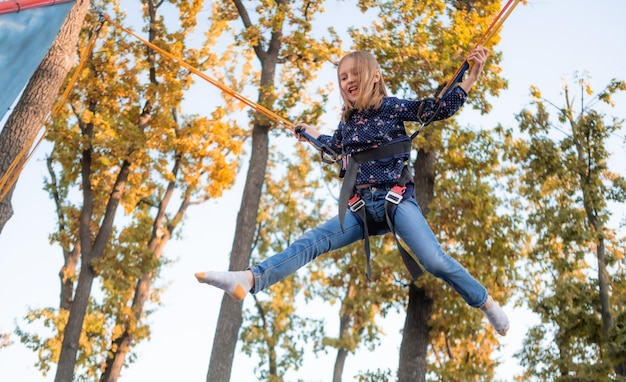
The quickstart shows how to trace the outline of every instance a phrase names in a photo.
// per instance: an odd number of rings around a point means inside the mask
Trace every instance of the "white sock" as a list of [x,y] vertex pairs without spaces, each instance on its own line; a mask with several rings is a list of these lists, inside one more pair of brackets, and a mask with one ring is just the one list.
[[201,272],[195,273],[195,276],[199,282],[215,286],[223,290],[234,299],[241,300],[245,297],[252,287],[251,283],[249,281],[247,271],[238,271],[216,272],[209,271],[205,272]]
[[508,318],[500,306],[489,295],[487,302],[481,308],[488,320],[492,326],[500,335],[505,336],[510,326]]

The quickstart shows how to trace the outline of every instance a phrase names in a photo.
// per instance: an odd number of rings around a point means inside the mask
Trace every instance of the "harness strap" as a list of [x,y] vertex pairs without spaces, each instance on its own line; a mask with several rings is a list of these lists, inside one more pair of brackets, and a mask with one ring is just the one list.
[[340,225],[343,231],[346,210],[350,199],[354,194],[354,188],[360,162],[361,163],[401,155],[410,155],[411,149],[411,141],[407,139],[399,141],[395,143],[383,146],[370,150],[351,155],[348,159],[339,198],[338,209],[338,213],[340,221]]
[[403,201],[411,196],[414,192],[414,188],[412,185],[408,187],[407,186],[413,183],[413,178],[407,166],[405,166],[397,186],[391,189],[399,187],[401,188],[401,198],[392,197],[388,194],[386,198],[385,207],[385,213],[387,224],[396,241],[398,250],[399,251],[405,265],[411,275],[413,281],[423,275],[424,271],[415,255],[411,251],[407,250],[398,237],[394,226],[395,212],[398,205]]
[[398,204],[386,200],[385,205],[385,212],[387,223],[391,232],[392,232],[396,241],[398,250],[399,251],[405,265],[411,275],[413,281],[417,279],[423,275],[424,271],[420,265],[419,260],[410,252],[406,249],[399,239],[396,232],[393,222],[395,214],[396,209]]
[[363,229],[364,245],[364,250],[366,257],[366,276],[369,282],[371,279],[371,253],[369,237],[368,222],[366,210],[361,204],[360,208],[355,210],[351,208],[351,211],[355,213],[360,217],[362,224]]

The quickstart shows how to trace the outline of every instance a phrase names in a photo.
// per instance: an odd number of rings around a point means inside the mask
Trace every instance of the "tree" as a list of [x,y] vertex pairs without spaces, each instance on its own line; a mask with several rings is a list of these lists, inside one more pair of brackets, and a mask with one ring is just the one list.
[[[323,103],[310,100],[306,87],[315,77],[315,72],[326,62],[337,56],[340,44],[331,29],[331,40],[322,39],[318,41],[311,36],[313,18],[317,12],[322,12],[321,2],[292,3],[282,0],[271,3],[259,2],[245,3],[239,0],[215,4],[212,16],[212,29],[208,33],[214,37],[223,32],[224,24],[233,23],[238,17],[243,25],[235,37],[235,43],[242,51],[244,57],[254,56],[259,61],[260,71],[256,77],[258,93],[257,103],[284,116],[288,114],[298,104],[298,100],[306,101],[306,111],[294,119],[314,123],[321,113]],[[230,258],[229,270],[241,270],[248,266],[256,230],[259,205],[268,163],[268,148],[271,124],[269,120],[259,115],[251,115],[252,137],[250,157]],[[207,377],[207,382],[229,381],[235,348],[241,323],[242,303],[224,296],[220,309]],[[282,87],[275,86],[279,77]]]
[[[90,1],[77,1],[70,11],[54,42],[37,69],[33,74],[0,134],[0,177],[4,176],[13,162],[19,160],[17,168],[21,167],[26,158],[19,158],[20,153],[31,144],[39,133],[51,110],[56,97],[64,82],[65,78],[74,65],[74,49],[84,20],[90,5]],[[11,201],[14,184],[0,203],[0,233],[13,214]]]
[[[323,326],[319,319],[313,319],[301,315],[296,308],[298,296],[307,293],[308,287],[307,277],[292,275],[265,293],[254,296],[254,307],[244,312],[244,324],[241,335],[243,351],[250,356],[254,355],[258,356],[258,364],[256,370],[258,380],[271,381],[283,381],[286,372],[298,369],[306,358],[306,350],[323,332]],[[253,256],[262,258],[282,250],[322,217],[321,202],[315,195],[320,181],[311,178],[312,163],[308,159],[312,153],[302,145],[298,145],[295,150],[286,153],[277,146],[270,153],[270,166],[272,171],[267,173],[266,190],[262,196],[257,235],[253,249]]]
[[[406,301],[405,287],[408,275],[397,252],[395,240],[389,235],[382,237],[370,237],[371,245],[373,249],[372,268],[372,281],[367,280],[365,271],[366,263],[362,242],[358,242],[340,250],[332,251],[325,260],[316,264],[317,271],[312,274],[315,288],[312,293],[326,303],[339,302],[339,331],[335,336],[327,335],[323,337],[320,346],[321,350],[330,347],[335,348],[337,353],[333,370],[333,381],[338,382],[342,380],[344,366],[348,356],[355,353],[359,347],[363,346],[372,351],[380,344],[383,330],[379,325],[379,319],[386,316],[392,310],[398,311],[403,308]],[[379,370],[373,371],[366,368],[360,378],[375,377],[377,381],[387,377],[388,370]]]
[[[606,116],[597,105],[599,101],[613,106],[612,96],[626,89],[626,82],[613,79],[602,91],[595,93],[585,75],[576,78],[580,91],[580,109],[575,109],[575,97],[568,85],[564,86],[564,105],[560,106],[542,97],[539,88],[531,88],[535,111],[524,109],[517,116],[521,132],[527,137],[519,143],[518,151],[522,170],[521,193],[528,201],[528,225],[534,230],[535,238],[530,253],[526,288],[528,305],[541,319],[542,323],[532,328],[526,336],[525,345],[519,355],[526,370],[523,377],[541,380],[612,380],[617,375],[626,376],[626,358],[624,352],[624,295],[626,284],[624,268],[624,241],[610,225],[611,203],[624,203],[626,199],[626,179],[610,170],[610,154],[606,145],[623,127],[623,119]],[[556,111],[556,117],[550,114],[549,109]]]
[[[48,160],[50,176],[47,188],[57,207],[58,229],[53,238],[63,249],[65,260],[60,276],[63,287],[59,311],[49,308],[31,311],[29,321],[42,320],[54,331],[53,338],[43,339],[20,330],[21,340],[33,348],[40,349],[40,368],[46,373],[51,362],[58,362],[55,381],[67,381],[76,379],[111,381],[118,380],[123,365],[133,361],[132,346],[149,337],[149,327],[145,321],[151,306],[158,305],[160,292],[157,282],[160,269],[170,261],[164,255],[165,246],[178,230],[189,207],[220,195],[233,184],[244,137],[236,125],[223,117],[235,110],[228,106],[217,106],[208,116],[180,114],[183,98],[192,83],[192,74],[175,61],[137,40],[112,24],[125,19],[114,3],[118,21],[111,19],[101,31],[103,37],[71,95],[67,106],[55,120],[47,138],[55,145]],[[159,15],[160,8],[169,4],[146,1],[143,8],[148,42],[201,69],[206,65],[219,64],[219,60],[199,55],[208,48],[194,49],[188,46],[202,2],[180,2],[164,13],[177,20],[179,30],[166,29],[166,18]],[[87,38],[100,23],[98,15],[90,15],[84,34]],[[100,293],[92,294],[93,284],[100,286]]]
[[[516,279],[515,256],[522,242],[514,205],[510,206],[505,197],[507,189],[499,186],[508,174],[505,159],[510,146],[509,132],[500,129],[478,132],[461,130],[453,118],[428,125],[415,141],[418,154],[413,164],[415,173],[416,199],[447,252],[465,265],[469,272],[484,284],[495,299],[504,303],[510,294],[505,284]],[[404,2],[390,1],[360,1],[363,10],[376,5],[380,11],[370,29],[350,31],[357,49],[370,50],[378,59],[392,93],[412,98],[435,97],[471,48],[500,8],[500,1],[478,2]],[[470,311],[456,294],[450,293],[447,286],[435,282],[427,275],[409,286],[409,300],[401,348],[398,381],[425,380],[428,374],[446,379],[461,379],[479,374],[491,376],[496,363],[488,356],[497,345],[490,333],[485,334],[480,324],[483,316],[475,310]],[[486,98],[487,94],[497,95],[507,84],[498,74],[497,66],[502,54],[495,51],[491,56],[491,62],[470,94],[467,107],[472,106],[481,113],[488,113],[491,107]],[[499,41],[495,36],[487,45],[493,47]],[[492,340],[484,341],[485,335]]]
[[[484,285],[495,300],[504,303],[512,296],[512,286],[518,277],[516,267],[525,239],[514,195],[509,192],[508,184],[512,170],[506,159],[511,153],[511,132],[498,127],[492,130],[467,130],[456,127],[451,131],[442,130],[442,138],[431,135],[423,150],[428,152],[431,142],[445,142],[437,157],[434,169],[435,192],[428,215],[431,226],[438,231],[440,241],[449,253],[463,263],[470,273]],[[430,347],[428,374],[446,379],[465,380],[480,375],[491,379],[499,362],[490,356],[499,346],[494,330],[485,324],[483,314],[476,309],[471,308],[445,285],[435,285],[426,278],[417,283],[425,296],[417,295],[418,301],[433,299],[432,312],[428,323]],[[416,183],[424,173],[418,170],[420,149],[416,166]],[[423,308],[416,304],[417,313],[421,314]],[[412,322],[407,315],[406,326],[410,327]],[[414,364],[409,362],[404,366],[410,368]]]

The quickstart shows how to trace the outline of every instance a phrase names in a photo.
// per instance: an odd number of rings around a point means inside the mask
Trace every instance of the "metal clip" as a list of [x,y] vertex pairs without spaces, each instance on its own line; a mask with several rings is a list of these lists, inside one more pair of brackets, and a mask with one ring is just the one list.
[[390,189],[385,197],[385,200],[395,204],[399,204],[403,199],[403,194],[406,188],[406,186],[403,187],[396,185]]
[[352,212],[356,212],[365,205],[364,201],[359,195],[355,194],[349,201],[348,203],[349,207]]

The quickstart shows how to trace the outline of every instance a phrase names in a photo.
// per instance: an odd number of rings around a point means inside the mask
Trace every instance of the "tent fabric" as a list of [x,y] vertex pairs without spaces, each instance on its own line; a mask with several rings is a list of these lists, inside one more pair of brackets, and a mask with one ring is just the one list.
[[8,13],[20,12],[25,10],[58,4],[72,1],[74,0],[9,0],[7,1],[0,1],[0,15]]
[[[0,14],[0,121],[5,121],[5,117],[12,107],[54,41],[63,23],[74,3],[72,1],[51,6],[35,7],[10,13]],[[0,9],[7,8],[1,6],[4,2],[0,2]]]

